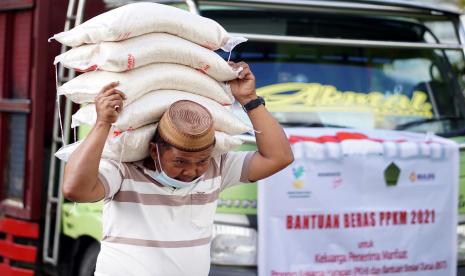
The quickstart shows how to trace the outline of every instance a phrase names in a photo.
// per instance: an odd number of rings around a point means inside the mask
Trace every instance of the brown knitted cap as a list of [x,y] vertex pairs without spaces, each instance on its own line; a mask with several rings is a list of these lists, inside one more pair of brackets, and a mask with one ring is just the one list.
[[213,126],[213,120],[209,111],[201,105],[195,102],[187,100],[181,100],[172,104],[169,108],[163,115],[158,126],[158,130],[161,137],[168,143],[179,149],[187,151],[200,151],[206,149],[215,143],[215,132]]

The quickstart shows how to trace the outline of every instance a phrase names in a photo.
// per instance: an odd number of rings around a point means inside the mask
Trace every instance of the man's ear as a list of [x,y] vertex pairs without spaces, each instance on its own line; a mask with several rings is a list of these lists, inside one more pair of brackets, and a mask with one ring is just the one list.
[[153,160],[157,160],[157,146],[154,144],[156,143],[150,142],[149,149],[150,155]]

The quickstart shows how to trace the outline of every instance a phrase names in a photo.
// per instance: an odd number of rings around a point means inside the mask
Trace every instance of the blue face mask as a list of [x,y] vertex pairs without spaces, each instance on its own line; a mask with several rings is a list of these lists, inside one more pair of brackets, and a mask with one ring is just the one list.
[[170,177],[163,171],[160,160],[159,151],[158,145],[156,143],[157,151],[157,158],[161,173],[157,170],[153,171],[153,170],[144,169],[144,172],[154,179],[154,180],[163,185],[170,187],[179,188],[183,188],[191,186],[195,184],[196,184],[202,180],[202,176],[197,178],[190,182],[184,182]]

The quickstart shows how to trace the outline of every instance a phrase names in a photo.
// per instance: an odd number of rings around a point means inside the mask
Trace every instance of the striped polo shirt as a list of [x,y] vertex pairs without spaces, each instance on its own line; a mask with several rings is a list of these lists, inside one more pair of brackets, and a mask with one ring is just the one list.
[[102,219],[103,223],[103,237],[101,243],[101,250],[98,256],[95,275],[99,276],[160,275],[164,276],[199,275],[208,275],[210,264],[210,245],[214,217],[219,193],[226,188],[242,183],[248,183],[248,173],[249,163],[254,152],[230,152],[211,159],[211,163],[202,180],[191,187],[178,189],[162,185],[154,180],[144,172],[143,162],[123,163],[102,159],[99,168],[99,178],[105,188],[105,196]]

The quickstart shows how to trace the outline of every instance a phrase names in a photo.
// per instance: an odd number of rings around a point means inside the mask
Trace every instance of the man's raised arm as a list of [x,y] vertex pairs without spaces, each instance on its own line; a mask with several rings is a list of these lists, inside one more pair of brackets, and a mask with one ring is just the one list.
[[[256,140],[258,152],[251,158],[248,176],[250,181],[256,181],[267,177],[281,170],[293,162],[294,158],[289,142],[281,126],[271,115],[263,105],[261,105],[247,112],[256,132]],[[241,105],[245,105],[252,100],[257,99],[256,90],[255,77],[246,63],[242,62],[236,63],[230,62],[230,65],[234,68],[242,67],[243,69],[240,73],[237,79],[230,82],[231,89],[235,98]]]
[[104,198],[105,192],[103,185],[98,178],[98,173],[99,165],[105,143],[112,123],[116,121],[118,115],[118,111],[122,108],[123,100],[125,97],[123,93],[115,89],[118,84],[116,81],[103,88],[101,92],[96,96],[95,102],[97,113],[97,121],[86,138],[73,153],[70,157],[65,167],[63,185],[62,190],[65,197],[71,201],[80,202],[94,202]]

